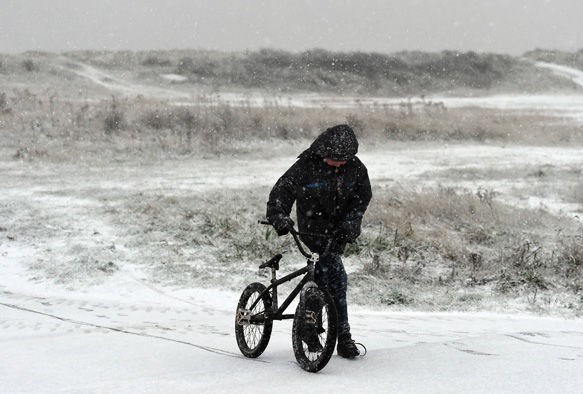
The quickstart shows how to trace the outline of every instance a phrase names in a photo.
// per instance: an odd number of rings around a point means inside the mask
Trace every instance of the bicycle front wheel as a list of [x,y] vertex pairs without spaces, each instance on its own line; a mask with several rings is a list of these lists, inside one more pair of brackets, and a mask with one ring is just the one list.
[[243,355],[250,358],[255,358],[261,355],[266,348],[269,342],[272,330],[273,321],[267,317],[267,312],[271,306],[271,299],[268,293],[261,295],[266,288],[263,284],[256,282],[247,286],[241,295],[237,306],[235,326],[235,331],[237,343],[240,350]]
[[317,372],[326,366],[334,351],[337,334],[337,312],[332,298],[327,290],[317,287],[314,282],[304,287],[294,318],[292,332],[292,343],[295,356],[301,368],[309,372]]

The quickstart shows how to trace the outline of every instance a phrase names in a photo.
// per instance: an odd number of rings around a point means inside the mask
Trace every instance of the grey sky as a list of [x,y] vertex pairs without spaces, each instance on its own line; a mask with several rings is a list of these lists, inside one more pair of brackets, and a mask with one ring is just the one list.
[[227,50],[240,50],[270,47],[296,51],[317,47],[344,51],[357,50],[389,53],[400,50],[422,50],[437,51],[445,49],[485,51],[518,54],[537,47],[574,50],[583,49],[583,0],[205,0],[0,0],[0,52],[14,53],[37,49],[52,51],[80,49],[152,49],[197,48]]

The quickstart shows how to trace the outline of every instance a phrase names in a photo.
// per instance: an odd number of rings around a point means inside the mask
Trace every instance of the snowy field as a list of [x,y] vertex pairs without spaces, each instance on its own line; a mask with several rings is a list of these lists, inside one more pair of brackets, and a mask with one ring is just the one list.
[[[73,73],[97,87],[101,88],[105,98],[112,93],[130,96],[140,95],[146,97],[167,100],[175,105],[189,106],[194,103],[205,104],[227,103],[234,106],[249,106],[260,107],[276,105],[284,107],[313,108],[333,108],[337,109],[367,107],[384,107],[397,108],[409,102],[415,105],[428,105],[441,103],[447,108],[483,108],[520,111],[526,113],[541,113],[561,117],[572,118],[579,122],[583,122],[583,94],[545,94],[529,95],[521,94],[468,97],[456,97],[437,95],[420,98],[416,97],[407,99],[400,98],[374,97],[361,96],[357,97],[314,94],[299,94],[266,96],[255,92],[236,93],[232,92],[200,92],[180,84],[184,77],[174,74],[162,74],[157,85],[134,81],[90,65],[65,58],[60,58],[57,63],[62,70]],[[583,71],[550,63],[538,62],[537,66],[550,70],[554,73],[572,81],[583,88]]]
[[340,386],[345,392],[452,393],[579,393],[583,380],[580,373],[583,363],[583,321],[511,315],[442,313],[438,314],[423,313],[352,311],[353,330],[370,349],[365,359],[350,361],[334,356],[324,370],[314,375],[301,370],[295,362],[291,345],[291,325],[287,322],[275,324],[271,342],[264,354],[257,360],[246,359],[239,354],[233,335],[233,310],[238,294],[215,291],[161,289],[144,284],[134,274],[122,273],[107,286],[60,294],[40,292],[38,288],[2,288],[2,302],[0,383],[3,393],[111,393],[274,392],[291,393],[303,390],[330,392]]
[[[0,385],[0,393],[93,393],[296,392],[300,390],[387,393],[493,393],[580,393],[583,386],[583,319],[546,317],[523,314],[409,312],[361,306],[350,309],[354,337],[368,346],[367,358],[349,361],[334,356],[326,368],[317,374],[306,373],[296,365],[291,345],[291,322],[276,322],[271,342],[263,356],[256,360],[246,359],[239,354],[234,336],[234,309],[240,293],[229,289],[221,277],[209,277],[205,289],[159,277],[145,254],[133,247],[130,235],[120,223],[130,220],[131,210],[121,208],[155,196],[196,198],[221,191],[234,197],[242,190],[254,190],[265,195],[280,174],[293,163],[300,148],[292,145],[278,158],[255,155],[228,160],[220,157],[176,159],[150,163],[103,163],[98,165],[0,160]],[[499,200],[518,207],[542,209],[573,220],[581,220],[580,188],[583,153],[582,147],[549,147],[396,143],[390,146],[361,147],[361,155],[377,191],[405,186],[417,190],[446,186],[474,191],[480,187],[497,191]],[[581,120],[583,96],[535,98],[524,96],[509,103],[504,97],[469,99],[466,105],[554,112]],[[166,88],[144,88],[89,67],[77,66],[74,70],[102,88],[127,94],[146,93],[180,102],[189,95],[169,92]],[[193,264],[206,265],[207,254],[192,253]],[[80,267],[97,259],[105,263],[88,272]],[[266,280],[251,270],[243,277]],[[573,78],[580,78],[569,70],[558,69]],[[310,105],[305,99],[289,105]],[[173,245],[155,244],[161,250]]]
[[[362,360],[348,362],[335,356],[319,375],[308,375],[295,364],[291,344],[291,325],[287,322],[276,324],[271,342],[265,354],[256,362],[239,356],[233,333],[234,308],[239,295],[234,291],[197,289],[187,286],[172,286],[154,276],[147,266],[133,257],[138,253],[127,246],[105,209],[123,203],[128,195],[196,195],[223,189],[260,188],[266,190],[294,159],[294,155],[278,159],[238,159],[226,166],[221,159],[194,159],[145,165],[105,165],[99,168],[17,162],[1,162],[0,180],[5,187],[0,200],[5,212],[11,212],[9,231],[1,231],[0,252],[0,339],[3,348],[0,358],[0,386],[3,392],[67,393],[106,392],[270,392],[274,379],[282,383],[277,392],[295,392],[304,384],[327,393],[337,384],[351,392],[507,392],[518,393],[579,392],[583,381],[583,320],[483,313],[435,313],[375,311],[360,307],[351,311],[354,335],[368,346],[369,354]],[[422,188],[449,181],[465,187],[489,186],[501,191],[506,200],[527,206],[531,204],[532,184],[508,186],[507,178],[463,182],[445,174],[471,172],[477,166],[488,172],[509,172],[528,163],[530,171],[551,166],[559,175],[540,188],[557,188],[559,179],[568,179],[569,170],[583,165],[583,156],[578,148],[454,146],[420,147],[403,146],[381,151],[363,151],[361,158],[368,166],[373,184],[391,187],[410,182]],[[63,258],[75,263],[73,254],[91,251],[101,257],[113,244],[119,269],[92,282],[73,271],[65,280],[46,267]],[[560,215],[575,215],[572,206],[549,195],[546,203]],[[19,221],[28,232],[19,233]],[[222,288],[218,280],[213,287]]]

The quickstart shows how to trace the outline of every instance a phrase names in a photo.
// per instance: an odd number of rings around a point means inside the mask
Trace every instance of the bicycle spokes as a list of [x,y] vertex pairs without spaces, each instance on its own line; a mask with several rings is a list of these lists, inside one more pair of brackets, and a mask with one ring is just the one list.
[[303,337],[302,344],[303,350],[308,361],[313,362],[317,360],[324,350],[323,344],[327,344],[328,334],[326,327],[328,327],[328,311],[327,306],[323,306],[319,311],[306,311],[306,314],[304,324],[304,329],[307,334]]

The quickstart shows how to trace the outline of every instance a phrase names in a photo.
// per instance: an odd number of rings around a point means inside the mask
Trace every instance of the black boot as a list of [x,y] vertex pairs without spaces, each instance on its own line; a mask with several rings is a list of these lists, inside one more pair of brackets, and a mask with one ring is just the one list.
[[337,349],[338,355],[344,358],[352,359],[361,354],[355,344],[354,340],[352,340],[350,332],[342,335],[338,338],[338,342]]

